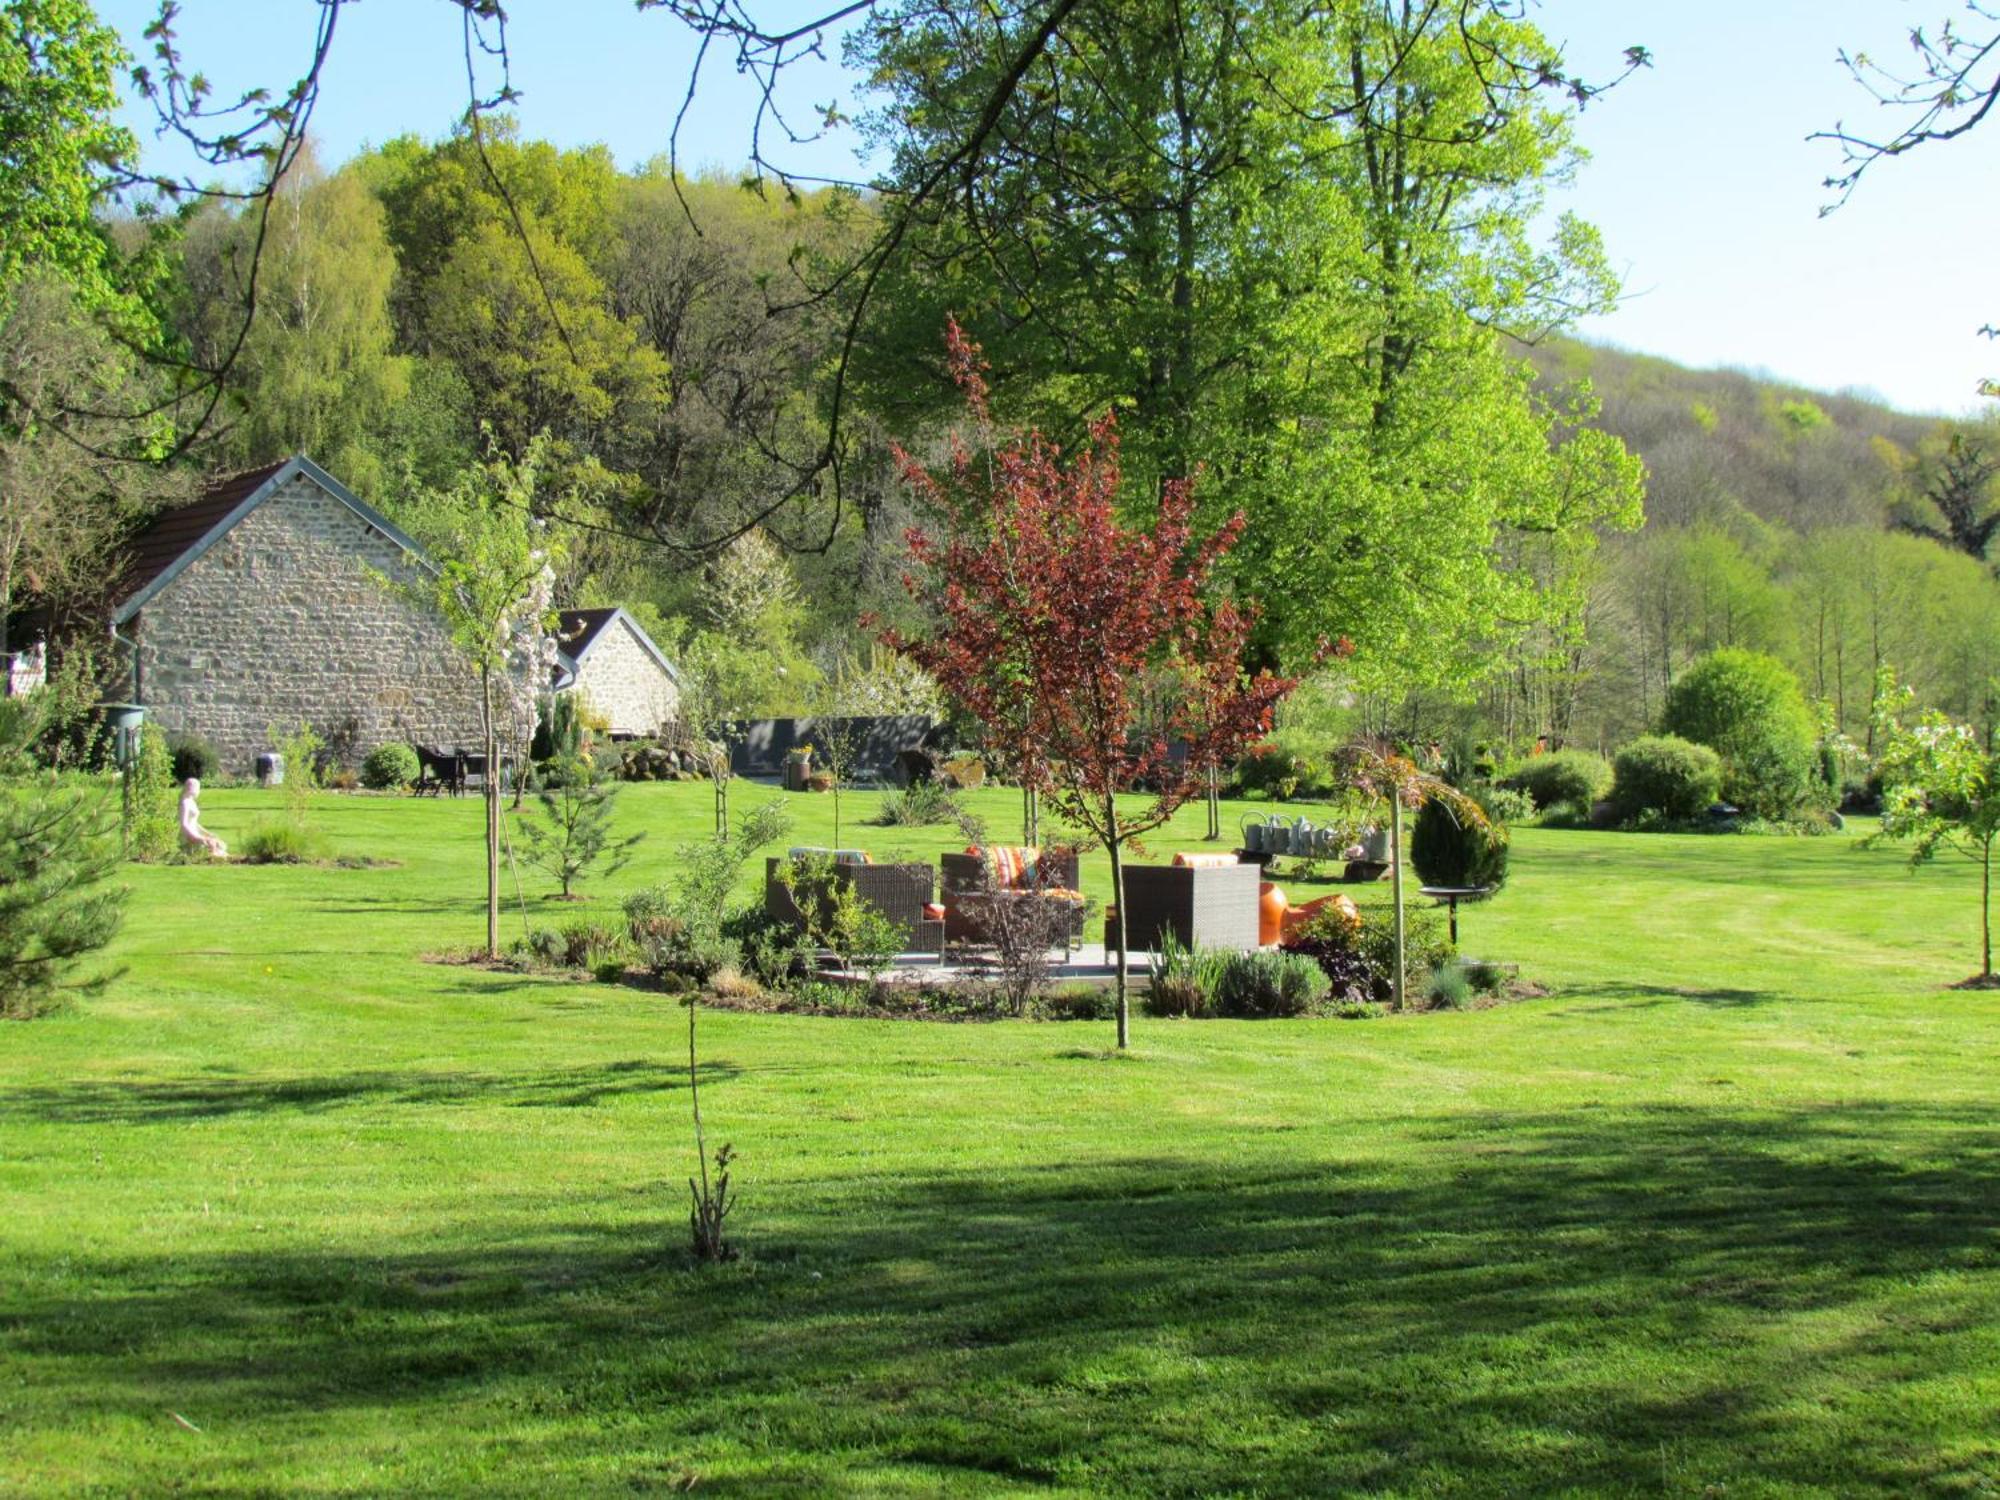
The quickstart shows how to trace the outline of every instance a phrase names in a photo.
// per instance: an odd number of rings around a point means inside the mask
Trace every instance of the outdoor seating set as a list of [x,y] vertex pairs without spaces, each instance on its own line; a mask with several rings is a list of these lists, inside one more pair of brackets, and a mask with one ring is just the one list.
[[437,795],[447,791],[454,797],[464,792],[475,778],[483,785],[487,770],[487,756],[481,752],[470,752],[457,748],[446,751],[416,743],[413,747],[420,766],[420,777],[411,787],[413,795]]
[[[951,945],[975,946],[992,941],[1008,907],[1024,902],[1053,903],[1057,909],[1045,930],[1069,952],[1083,935],[1084,905],[1080,892],[1078,857],[1074,851],[1015,846],[943,854],[938,869],[921,862],[874,864],[863,851],[798,848],[767,860],[765,909],[770,916],[803,928],[807,923],[797,882],[783,879],[788,862],[829,859],[829,881],[852,889],[879,909],[902,932],[902,952],[944,957]],[[1154,951],[1170,937],[1184,946],[1245,950],[1278,941],[1285,909],[1282,894],[1262,881],[1259,867],[1226,853],[1178,854],[1170,866],[1125,865],[1126,943],[1131,951]],[[1104,940],[1107,951],[1117,945],[1116,912],[1105,913]]]

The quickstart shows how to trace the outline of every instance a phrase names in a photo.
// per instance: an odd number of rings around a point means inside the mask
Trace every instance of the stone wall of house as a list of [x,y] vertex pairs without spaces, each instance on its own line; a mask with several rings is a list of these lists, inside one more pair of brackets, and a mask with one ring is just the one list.
[[679,689],[641,642],[629,623],[621,618],[606,626],[580,666],[575,690],[583,694],[592,708],[609,719],[612,733],[650,736],[676,715]]
[[228,772],[248,775],[257,753],[270,748],[268,728],[310,723],[343,760],[356,761],[387,740],[474,748],[480,739],[477,685],[439,616],[386,588],[368,570],[407,579],[412,565],[401,547],[307,477],[298,476],[269,498],[149,601],[126,632],[139,644],[143,696],[152,718],[170,731],[194,732],[214,743]]

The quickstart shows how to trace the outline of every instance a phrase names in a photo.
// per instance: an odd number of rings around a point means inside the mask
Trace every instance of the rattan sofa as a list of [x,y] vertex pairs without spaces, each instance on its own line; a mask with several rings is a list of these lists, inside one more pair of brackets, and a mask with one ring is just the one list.
[[[1245,951],[1259,946],[1258,900],[1262,870],[1252,863],[1202,868],[1174,866],[1124,866],[1123,875],[1127,947],[1134,951],[1154,951],[1170,931],[1182,946],[1223,948]],[[1116,922],[1106,919],[1106,948],[1117,946]]]
[[[946,939],[953,942],[979,942],[987,940],[983,909],[991,899],[1010,894],[1031,894],[1037,890],[1079,890],[1079,858],[1074,850],[1046,849],[1038,856],[1028,880],[996,890],[984,856],[966,853],[946,853],[940,856]],[[1081,923],[1081,906],[1077,907],[1076,923]],[[1080,926],[1072,929],[1072,938],[1080,935]]]
[[[902,933],[901,951],[942,955],[946,924],[925,914],[925,908],[935,901],[935,871],[925,863],[871,864],[840,862],[832,866],[834,880],[853,887],[859,895],[895,923]],[[777,876],[786,859],[767,857],[765,908],[768,915],[803,929],[806,921],[791,892]]]

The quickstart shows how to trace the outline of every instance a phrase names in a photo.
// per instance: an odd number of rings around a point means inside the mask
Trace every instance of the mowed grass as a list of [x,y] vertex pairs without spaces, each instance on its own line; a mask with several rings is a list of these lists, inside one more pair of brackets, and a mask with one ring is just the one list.
[[[714,1137],[739,1150],[741,1262],[699,1269],[686,1261],[685,1012],[653,994],[423,963],[420,953],[475,942],[480,923],[478,804],[324,796],[318,814],[341,849],[400,860],[394,869],[137,869],[118,985],[67,1014],[0,1033],[0,1493],[957,1494],[1984,1494],[2000,1487],[2000,1134],[1992,1115],[2000,999],[1947,989],[1976,954],[1976,872],[1962,863],[1906,874],[1898,854],[1836,839],[1681,838],[1522,830],[1505,895],[1464,916],[1468,949],[1519,963],[1551,996],[1492,1010],[1366,1022],[1136,1023],[1133,1055],[1113,1057],[1108,1024],[937,1025],[706,1013],[702,1102]],[[621,816],[650,840],[595,905],[535,904],[537,922],[604,914],[709,823],[704,787],[633,788]],[[945,830],[864,829],[841,840],[926,855],[957,842]],[[216,792],[207,812],[226,837],[278,805],[258,792]],[[803,838],[832,843],[828,798],[799,799]],[[980,796],[997,833],[1019,825],[1016,797]],[[1199,808],[1154,849],[1193,842]]]

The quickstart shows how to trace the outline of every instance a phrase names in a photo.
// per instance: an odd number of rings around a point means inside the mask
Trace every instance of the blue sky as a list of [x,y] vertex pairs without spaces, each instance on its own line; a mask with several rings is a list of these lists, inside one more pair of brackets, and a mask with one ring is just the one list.
[[[1977,337],[1981,324],[2000,321],[2000,278],[1992,273],[2000,235],[2000,197],[1993,190],[2000,126],[1878,167],[1849,204],[1822,220],[1823,178],[1839,166],[1836,149],[1804,138],[1838,119],[1871,123],[1873,107],[1834,61],[1841,45],[1899,59],[1908,26],[1955,10],[1955,0],[1544,0],[1534,14],[1585,74],[1613,73],[1627,44],[1648,45],[1656,64],[1584,112],[1578,135],[1593,157],[1558,202],[1599,225],[1627,285],[1624,305],[1583,329],[1590,337],[1690,363],[1749,367],[1822,389],[1863,388],[1911,409],[1957,413],[1978,409],[1977,379],[2000,372],[2000,346]],[[629,0],[514,0],[515,82],[525,131],[570,145],[602,141],[627,165],[663,150],[693,49],[664,12],[638,13]],[[439,0],[367,0],[344,10],[314,129],[331,161],[405,130],[434,136],[450,126],[466,99],[456,7]],[[223,93],[298,76],[316,8],[307,0],[183,0],[183,52]],[[750,99],[724,60],[683,137],[683,161],[733,167],[746,155]],[[100,0],[100,11],[137,49],[155,0]],[[798,102],[854,101],[854,83],[831,66],[799,81]],[[854,170],[852,134],[796,156],[802,169]],[[152,149],[148,117],[132,116]]]

